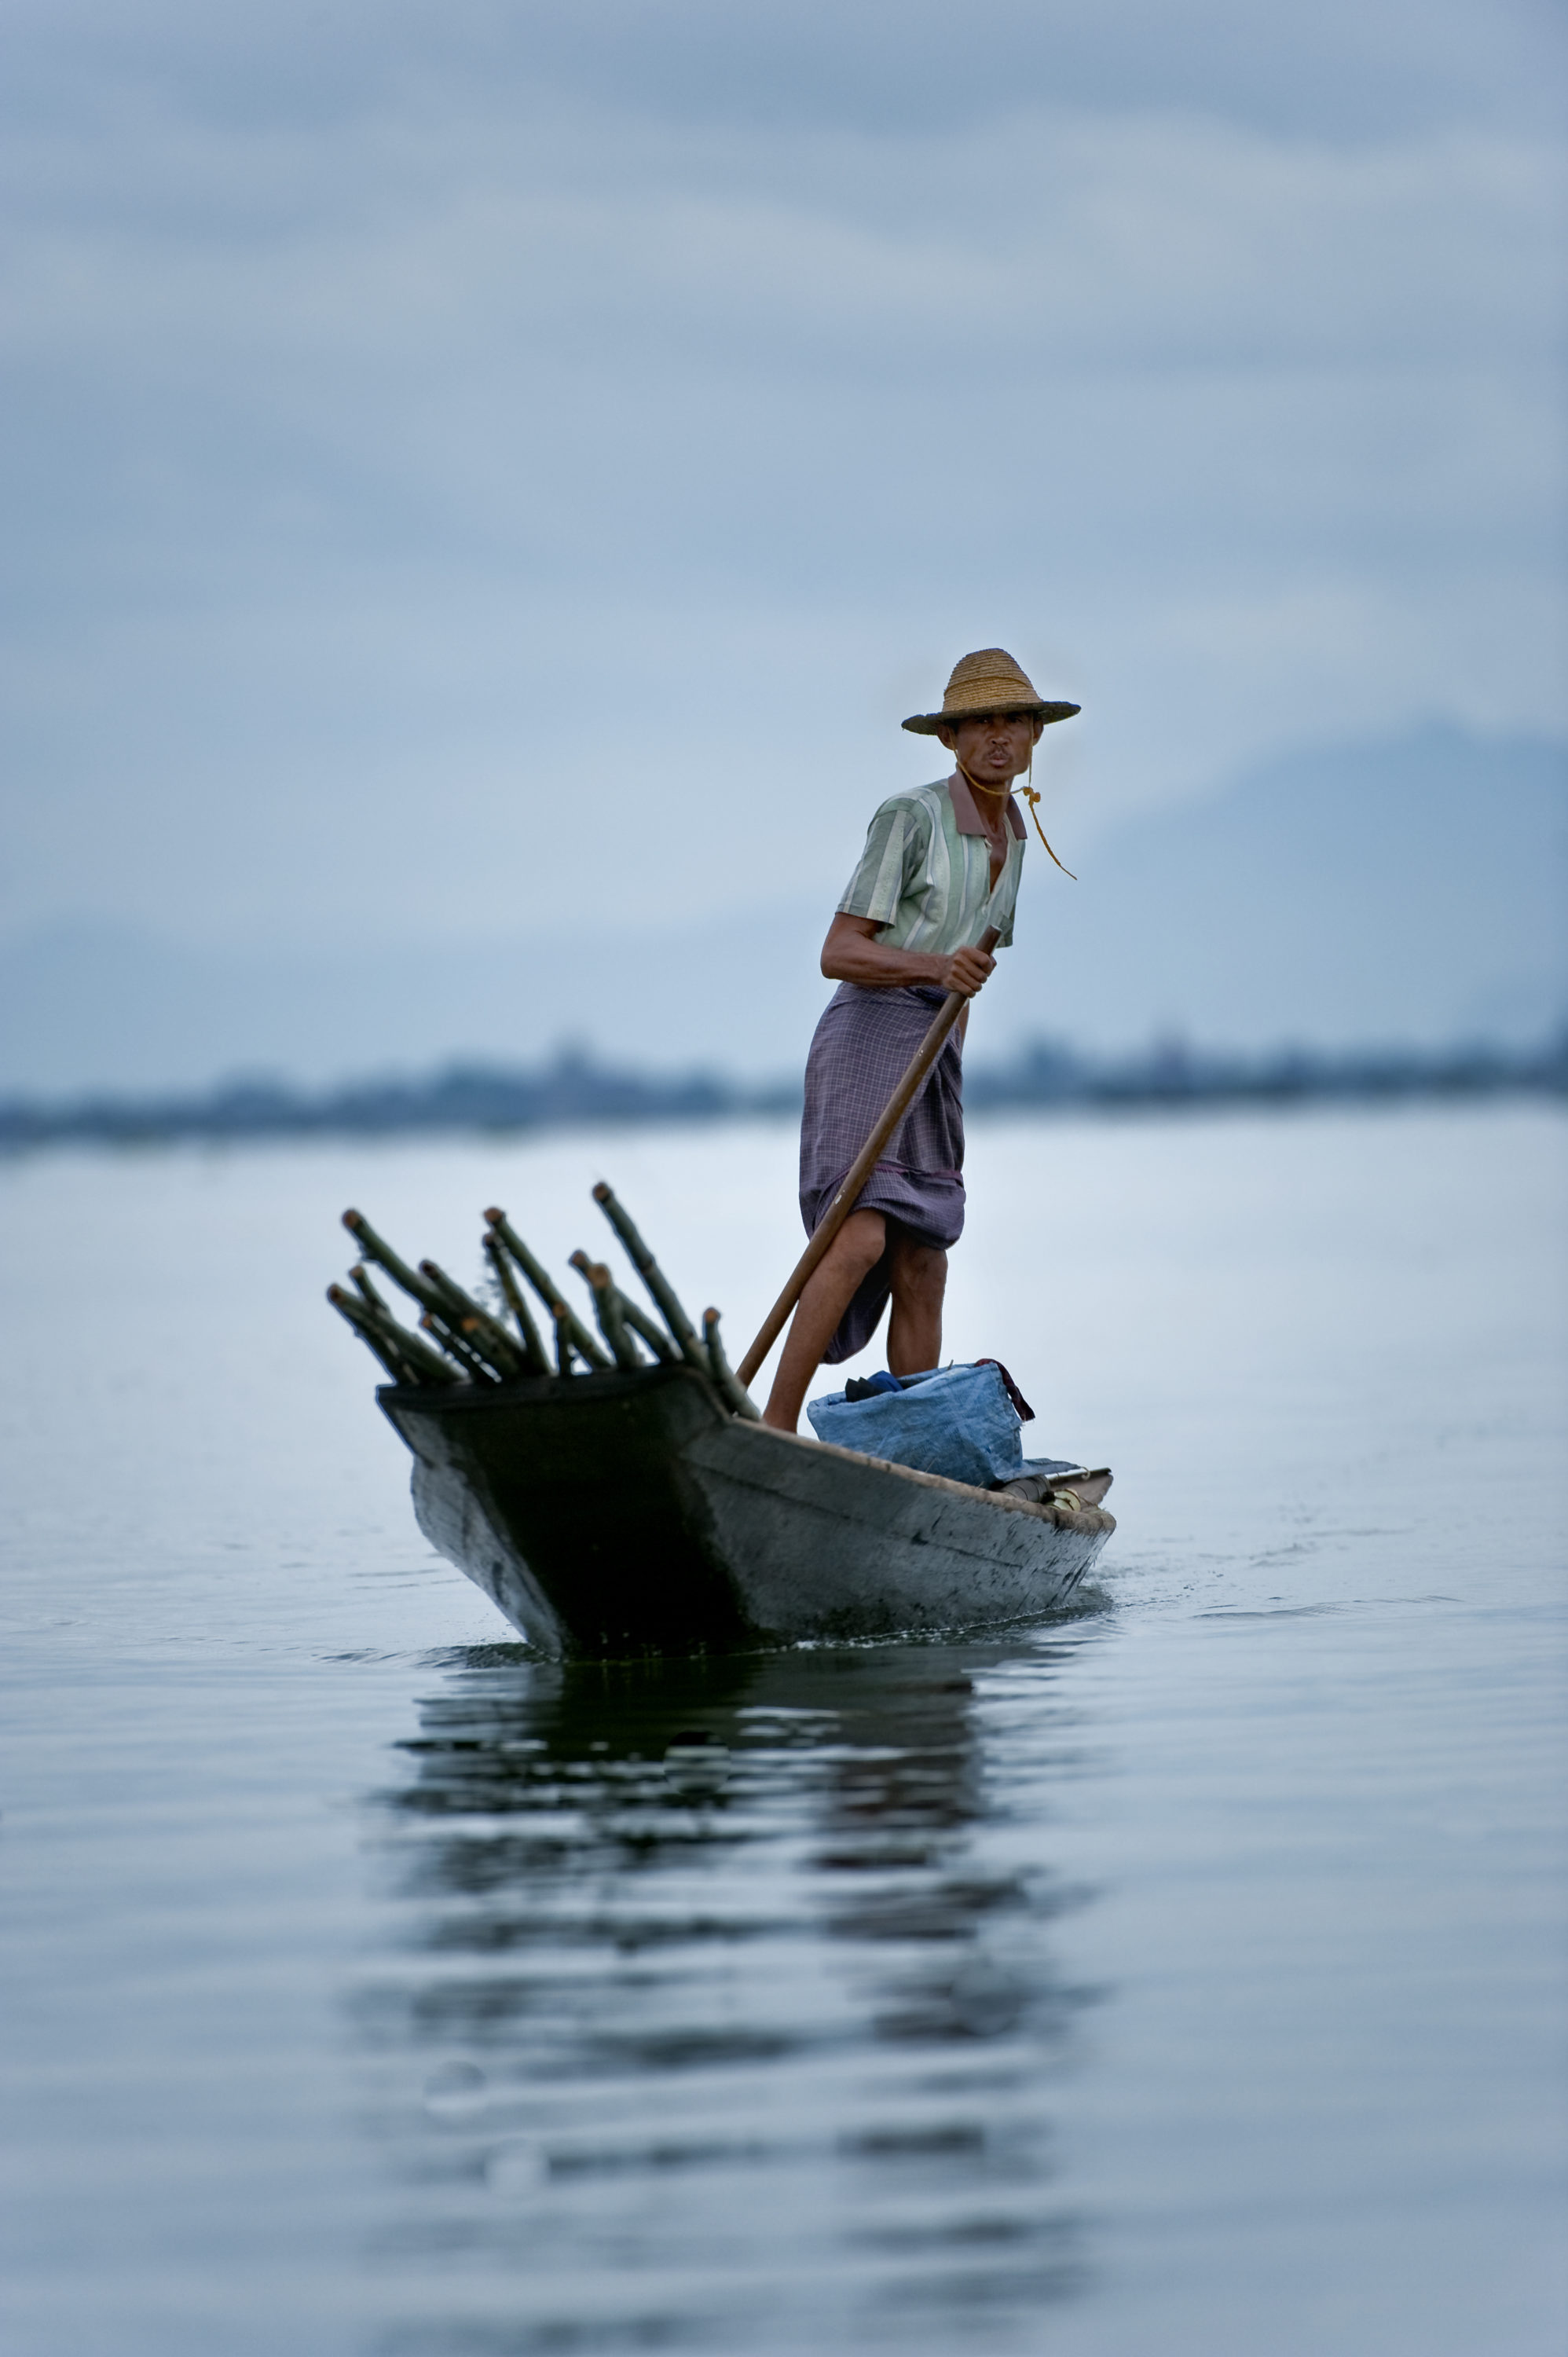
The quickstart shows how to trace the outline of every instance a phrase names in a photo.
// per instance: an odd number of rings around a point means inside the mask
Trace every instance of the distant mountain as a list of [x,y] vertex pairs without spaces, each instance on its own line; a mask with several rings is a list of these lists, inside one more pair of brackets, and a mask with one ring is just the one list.
[[1434,726],[1387,743],[1306,750],[1251,774],[1211,801],[1153,813],[1090,845],[1079,859],[1058,845],[1080,882],[1058,877],[1036,847],[1008,992],[1010,1019],[1028,1028],[1018,1000],[1028,997],[1039,1028],[1101,1048],[1165,1031],[1220,1046],[1251,1047],[1289,1039],[1336,1046],[1391,1039],[1419,1044],[1480,1035],[1512,1041],[1541,1037],[1568,1015],[1568,747],[1536,740],[1487,740]]
[[[1249,774],[1214,799],[1146,815],[1062,852],[1081,880],[1060,877],[1035,845],[1015,948],[982,1012],[989,1054],[1045,1034],[1103,1052],[1164,1036],[1245,1049],[1292,1040],[1325,1048],[1483,1037],[1512,1043],[1542,1038],[1568,1015],[1568,748],[1543,740],[1482,738],[1435,726],[1389,742],[1307,750]],[[675,1072],[703,1064],[752,1074],[796,1070],[826,994],[815,960],[841,877],[832,872],[811,905],[728,909],[703,925],[635,937],[608,932],[470,945],[403,942],[358,955],[323,944],[262,955],[189,949],[103,923],[57,926],[0,944],[0,1091],[189,1088],[233,1072],[275,1072],[312,1084],[376,1071],[418,1071],[453,1058],[533,1060],[564,1039],[583,1040],[614,1061]]]

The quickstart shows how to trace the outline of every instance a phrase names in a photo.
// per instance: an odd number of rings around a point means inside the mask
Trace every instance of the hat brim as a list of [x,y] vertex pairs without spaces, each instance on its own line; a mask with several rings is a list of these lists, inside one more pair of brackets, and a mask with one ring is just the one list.
[[972,712],[941,712],[911,716],[902,722],[903,730],[923,735],[936,735],[942,726],[954,726],[965,720],[986,716],[993,712],[1036,718],[1047,725],[1077,716],[1082,708],[1074,703],[1056,701],[1038,701],[1015,705],[1005,702],[989,703]]

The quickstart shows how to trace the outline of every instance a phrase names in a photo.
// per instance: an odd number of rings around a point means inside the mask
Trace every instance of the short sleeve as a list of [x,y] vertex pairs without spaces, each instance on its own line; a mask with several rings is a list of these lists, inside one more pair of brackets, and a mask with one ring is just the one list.
[[874,920],[880,927],[892,923],[908,889],[917,880],[924,864],[930,822],[917,805],[898,797],[883,803],[872,817],[863,855],[837,906],[837,912]]

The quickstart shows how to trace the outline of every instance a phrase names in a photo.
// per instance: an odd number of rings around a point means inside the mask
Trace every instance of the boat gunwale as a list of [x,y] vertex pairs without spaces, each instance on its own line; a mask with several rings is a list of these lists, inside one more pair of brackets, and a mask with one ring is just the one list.
[[1101,1506],[1067,1507],[983,1488],[798,1433],[787,1433],[738,1415],[729,1409],[709,1379],[685,1362],[650,1367],[595,1369],[584,1374],[530,1376],[483,1384],[463,1382],[450,1385],[383,1384],[374,1394],[384,1413],[395,1402],[401,1411],[415,1406],[437,1416],[509,1405],[543,1405],[547,1398],[562,1404],[564,1386],[592,1388],[599,1399],[632,1394],[682,1378],[696,1383],[711,1403],[721,1424],[740,1432],[898,1477],[914,1485],[1089,1535],[1116,1531],[1116,1518]]

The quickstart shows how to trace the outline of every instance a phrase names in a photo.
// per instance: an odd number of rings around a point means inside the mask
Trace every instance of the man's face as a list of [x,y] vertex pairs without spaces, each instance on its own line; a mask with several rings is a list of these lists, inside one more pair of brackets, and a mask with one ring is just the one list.
[[984,784],[1000,789],[1026,770],[1043,723],[1030,716],[996,714],[969,717],[938,731],[941,742],[953,751],[968,773]]

